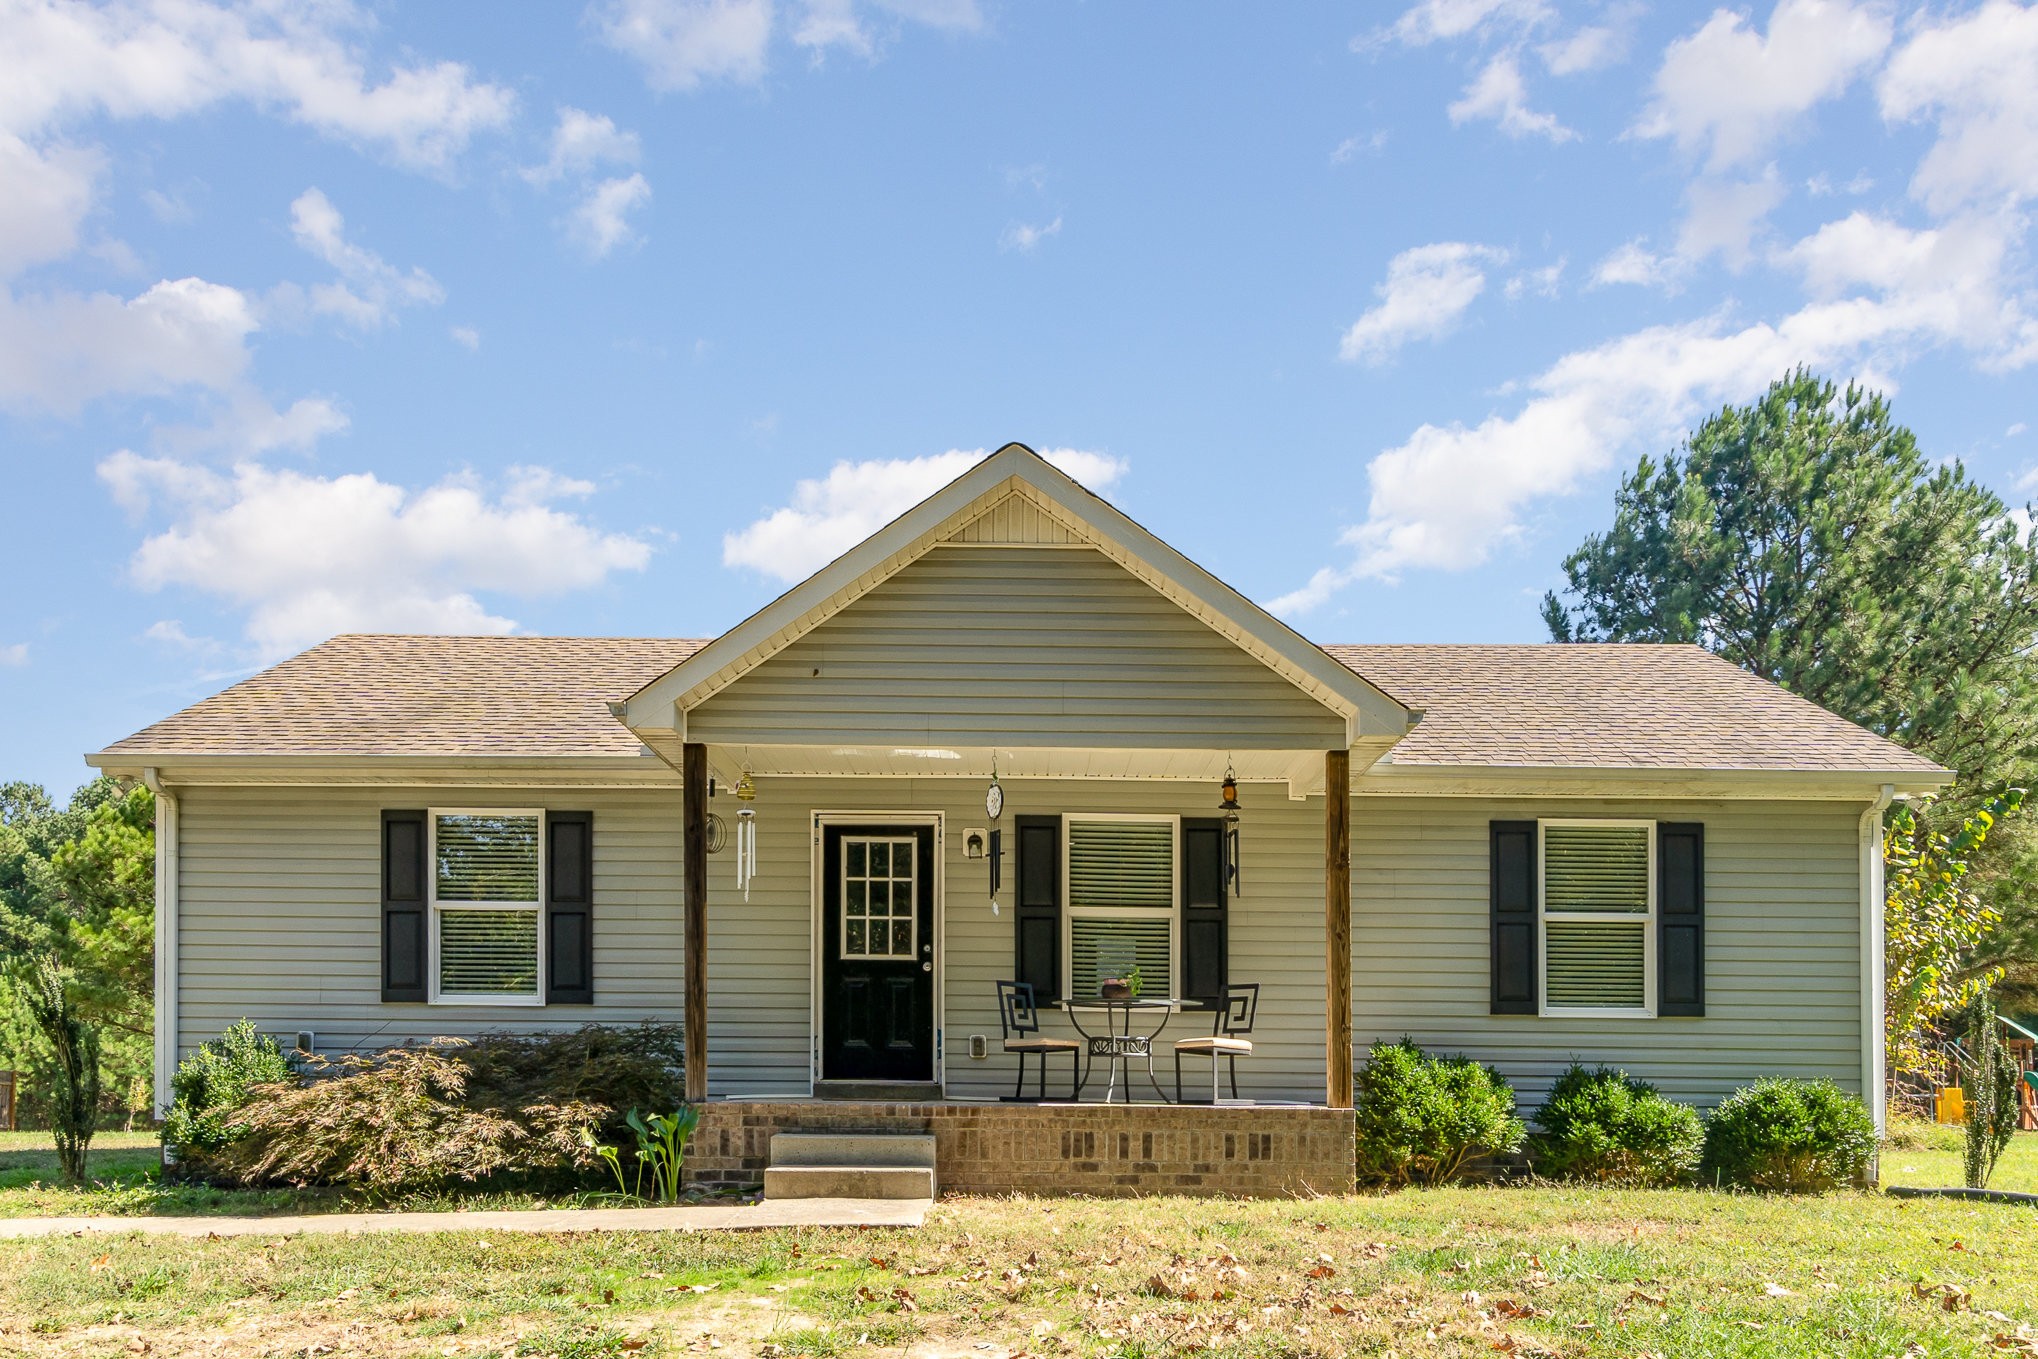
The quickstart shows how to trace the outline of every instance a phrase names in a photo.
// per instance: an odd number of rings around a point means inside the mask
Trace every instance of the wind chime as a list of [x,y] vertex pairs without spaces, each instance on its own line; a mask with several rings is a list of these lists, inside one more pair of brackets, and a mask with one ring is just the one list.
[[1236,776],[1229,762],[1221,787],[1219,810],[1224,812],[1225,829],[1223,842],[1225,863],[1224,874],[1229,895],[1242,896],[1242,877],[1240,863],[1240,829],[1241,819]]
[[742,891],[745,901],[749,900],[750,885],[757,873],[756,811],[750,804],[756,799],[756,789],[747,765],[734,787],[734,795],[739,803],[735,836],[736,861],[735,870],[737,887]]
[[994,755],[991,770],[991,782],[986,792],[985,805],[987,818],[992,824],[988,834],[987,848],[990,904],[994,917],[1001,911],[998,895],[1001,887],[1002,831],[996,824],[1001,816],[1004,803],[1004,792],[997,776],[996,761]]

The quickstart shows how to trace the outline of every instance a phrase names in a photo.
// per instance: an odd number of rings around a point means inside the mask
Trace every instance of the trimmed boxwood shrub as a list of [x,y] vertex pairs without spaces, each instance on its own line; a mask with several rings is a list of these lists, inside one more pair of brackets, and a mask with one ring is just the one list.
[[1424,1053],[1409,1037],[1395,1043],[1375,1043],[1357,1076],[1355,1097],[1357,1170],[1361,1180],[1396,1185],[1411,1183],[1436,1184],[1458,1178],[1480,1157],[1515,1152],[1527,1132],[1515,1111],[1514,1091],[1493,1071],[1464,1056],[1439,1057]]
[[1653,1086],[1610,1067],[1588,1068],[1574,1061],[1553,1086],[1535,1118],[1539,1131],[1529,1139],[1529,1155],[1537,1173],[1554,1177],[1643,1185],[1675,1184],[1689,1179],[1698,1164],[1705,1136],[1698,1111],[1664,1098]]
[[173,1103],[162,1128],[162,1140],[185,1157],[198,1157],[221,1148],[247,1132],[247,1125],[232,1116],[247,1101],[250,1088],[290,1080],[292,1068],[276,1040],[257,1032],[252,1022],[243,1018],[216,1039],[206,1041],[181,1061],[172,1079]]
[[1862,1177],[1877,1145],[1872,1117],[1862,1102],[1829,1080],[1771,1078],[1764,1078],[1726,1098],[1707,1121],[1700,1175],[1703,1182],[1777,1192],[1821,1192]]

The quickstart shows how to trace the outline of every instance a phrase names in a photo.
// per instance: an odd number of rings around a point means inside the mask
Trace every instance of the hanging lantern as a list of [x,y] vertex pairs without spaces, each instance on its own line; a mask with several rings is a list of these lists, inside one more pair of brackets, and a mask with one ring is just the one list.
[[1224,812],[1225,830],[1223,841],[1224,874],[1230,895],[1242,895],[1242,878],[1240,864],[1240,806],[1235,772],[1229,763],[1222,782],[1219,809]]

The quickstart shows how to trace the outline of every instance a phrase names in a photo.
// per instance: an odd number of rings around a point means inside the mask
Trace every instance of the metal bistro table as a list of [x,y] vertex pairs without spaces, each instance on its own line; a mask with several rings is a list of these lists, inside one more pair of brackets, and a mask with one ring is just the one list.
[[[1152,1068],[1154,1045],[1173,1013],[1182,1007],[1180,1001],[1170,998],[1126,999],[1067,1001],[1062,1004],[1076,1030],[1085,1039],[1088,1058],[1078,1090],[1086,1088],[1095,1061],[1101,1058],[1112,1064],[1103,1102],[1112,1103],[1121,1070],[1131,1060],[1142,1057],[1146,1062],[1146,1072],[1160,1102],[1169,1103]],[[1092,1025],[1100,1015],[1103,1022],[1094,1031],[1082,1020],[1085,1014],[1092,1016]],[[1130,1074],[1126,1073],[1126,1103],[1131,1103]],[[1148,1022],[1156,1016],[1159,1020],[1148,1030]],[[1134,1015],[1141,1016],[1136,1025]]]

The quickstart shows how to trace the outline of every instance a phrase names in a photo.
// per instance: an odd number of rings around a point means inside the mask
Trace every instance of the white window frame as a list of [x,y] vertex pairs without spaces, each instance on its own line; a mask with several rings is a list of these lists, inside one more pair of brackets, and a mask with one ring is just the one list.
[[[1537,821],[1538,996],[1540,1016],[1571,1018],[1657,1018],[1658,999],[1657,930],[1658,914],[1658,823],[1652,819],[1614,818],[1550,818]],[[1640,829],[1645,830],[1647,915],[1616,914],[1604,911],[1550,911],[1546,887],[1547,828],[1578,827],[1606,829]],[[1554,1006],[1550,1004],[1547,970],[1549,923],[1606,923],[1610,920],[1640,924],[1643,934],[1644,1005],[1640,1007],[1594,1006]]]
[[[920,960],[918,927],[920,884],[920,848],[917,836],[879,835],[844,832],[838,882],[841,908],[838,912],[837,959],[841,961],[899,962],[916,962]],[[848,909],[848,886],[850,879],[847,850],[852,841],[866,846],[884,844],[891,846],[895,854],[899,845],[907,846],[914,861],[912,872],[904,880],[895,872],[890,872],[885,880],[894,886],[901,881],[910,881],[915,902],[912,914],[908,917],[910,942],[905,953],[891,952],[881,955],[865,953],[852,954],[847,950],[848,930],[851,919]],[[886,918],[888,925],[899,918],[890,914],[889,901]],[[860,879],[867,884],[872,880],[867,871]],[[866,898],[866,914],[862,919],[868,926],[868,898]]]
[[1073,921],[1078,914],[1087,919],[1109,919],[1154,920],[1158,913],[1150,909],[1131,907],[1075,907],[1071,896],[1073,839],[1070,828],[1072,822],[1122,822],[1164,824],[1171,826],[1169,936],[1170,990],[1179,991],[1181,971],[1181,815],[1087,812],[1063,812],[1061,820],[1061,899],[1060,946],[1061,963],[1060,992],[1065,999],[1073,1002]]
[[[548,832],[544,808],[451,807],[428,809],[427,869],[429,916],[429,1004],[505,1007],[543,1007],[546,1003],[548,980],[547,970]],[[439,817],[444,816],[536,817],[538,825],[537,901],[527,908],[523,903],[443,901],[438,896],[436,843]],[[443,912],[466,910],[532,910],[537,922],[536,992],[528,997],[491,994],[443,993],[440,989],[441,920]]]

